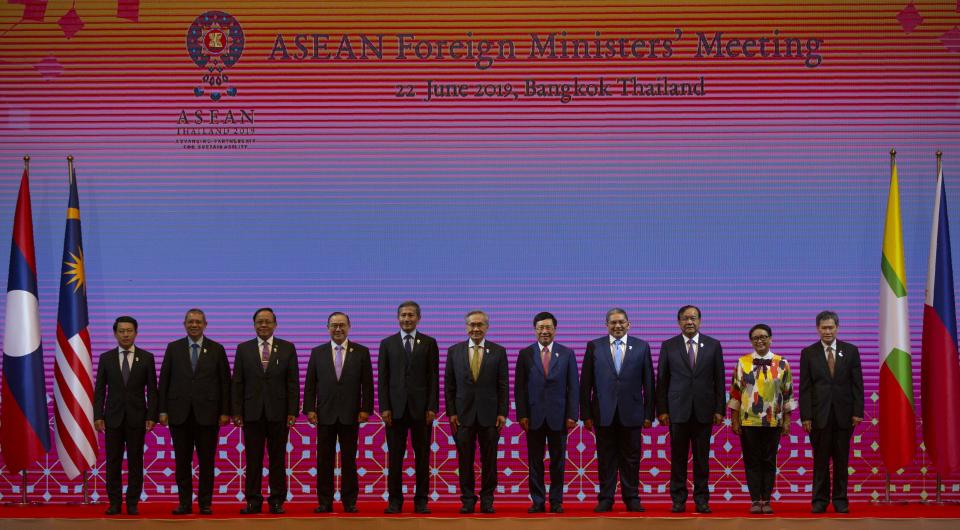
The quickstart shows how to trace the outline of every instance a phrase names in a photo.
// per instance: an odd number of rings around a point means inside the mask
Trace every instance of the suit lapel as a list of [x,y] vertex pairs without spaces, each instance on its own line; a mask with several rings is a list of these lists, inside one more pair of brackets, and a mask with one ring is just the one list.
[[[611,344],[609,340],[609,336],[608,336],[602,340],[601,347],[596,351],[604,360],[600,362],[605,362],[609,367],[612,373],[617,377],[619,377],[613,359],[613,352],[611,348]],[[624,360],[626,359],[626,355],[624,352]],[[626,345],[624,350],[626,352]],[[621,369],[623,365],[621,364]]]
[[[554,343],[554,349],[551,351],[547,369],[547,371],[544,375],[545,379],[548,378],[549,374],[554,368],[558,364],[560,354],[558,349],[556,343]],[[538,363],[543,367],[542,366],[542,362]]]

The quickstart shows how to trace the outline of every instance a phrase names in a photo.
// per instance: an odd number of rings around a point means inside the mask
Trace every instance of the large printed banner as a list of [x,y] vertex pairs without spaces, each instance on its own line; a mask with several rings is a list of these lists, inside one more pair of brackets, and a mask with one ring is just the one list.
[[[703,310],[703,332],[723,341],[728,372],[750,348],[747,331],[760,321],[773,327],[773,349],[799,368],[799,349],[817,339],[813,317],[824,308],[840,312],[840,337],[859,345],[864,357],[868,419],[854,434],[850,494],[856,503],[882,496],[886,472],[878,450],[878,313],[881,243],[892,148],[897,150],[918,412],[920,365],[920,322],[935,179],[935,152],[942,149],[949,201],[960,205],[960,18],[957,0],[781,2],[767,0],[671,2],[341,1],[204,2],[172,0],[9,0],[0,7],[0,234],[10,234],[23,155],[30,155],[43,343],[54,345],[68,154],[75,157],[85,240],[84,261],[94,357],[115,345],[110,329],[114,317],[128,313],[141,321],[137,346],[162,355],[166,343],[183,336],[183,312],[194,306],[207,310],[209,336],[232,348],[253,336],[253,309],[271,305],[279,316],[277,335],[297,343],[302,374],[311,348],[326,340],[327,313],[345,310],[354,322],[350,339],[371,347],[396,330],[396,304],[414,298],[424,307],[421,329],[447,346],[466,338],[462,315],[477,307],[491,314],[490,339],[506,346],[511,355],[534,340],[532,316],[547,309],[559,318],[558,339],[582,355],[586,341],[605,334],[604,312],[615,305],[628,310],[634,334],[654,345],[677,333],[676,310],[685,303]],[[807,501],[812,478],[811,447],[799,424],[782,440],[775,499]],[[725,424],[714,431],[711,484],[716,500],[747,500],[739,441]],[[291,498],[305,503],[315,498],[316,433],[302,417],[291,433],[288,460]],[[598,485],[593,435],[579,427],[570,435],[566,499],[593,500]],[[361,500],[386,497],[385,436],[378,416],[360,430]],[[670,458],[666,428],[644,431],[641,478],[643,499],[667,501]],[[499,499],[526,499],[526,444],[519,426],[512,422],[501,436]],[[146,500],[175,500],[171,436],[162,426],[148,435]],[[456,501],[456,459],[446,415],[434,427],[431,496],[440,501]],[[216,502],[242,500],[243,456],[239,429],[221,429]],[[54,501],[77,499],[81,481],[68,480],[53,450],[28,473],[30,495]],[[890,474],[895,496],[913,501],[933,496],[936,472],[920,446],[913,465]],[[19,496],[20,476],[0,475],[0,500]],[[103,448],[91,482],[95,497],[103,497]],[[945,476],[946,499],[960,499],[960,479]],[[52,401],[53,347],[45,360]]]

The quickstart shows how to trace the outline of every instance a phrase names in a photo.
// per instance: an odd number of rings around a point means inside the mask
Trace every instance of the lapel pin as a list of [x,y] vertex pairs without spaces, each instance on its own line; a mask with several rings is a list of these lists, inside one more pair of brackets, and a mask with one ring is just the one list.
[[207,353],[207,349],[205,347],[202,351],[203,353]]
[[136,357],[135,355],[134,362],[139,362],[139,357]]
[[703,342],[702,344],[701,342],[699,345],[700,348],[703,348],[704,346]]
[[418,344],[420,344],[421,340],[419,339],[417,339],[416,342]]
[[353,352],[354,350],[352,346],[349,350],[349,352]]
[[487,348],[486,350],[485,348],[485,353],[489,354],[490,352],[491,351]]
[[631,345],[629,345],[628,348],[630,350],[632,350],[633,346]]
[[842,350],[839,350],[838,352],[838,356],[842,358],[843,356],[844,355]]

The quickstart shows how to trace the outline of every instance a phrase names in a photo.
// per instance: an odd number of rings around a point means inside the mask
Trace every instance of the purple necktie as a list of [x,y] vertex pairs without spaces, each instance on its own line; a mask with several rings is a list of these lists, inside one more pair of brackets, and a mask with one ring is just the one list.
[[268,341],[264,341],[261,348],[261,361],[263,370],[266,371],[268,367],[269,363],[270,349]]
[[694,347],[694,343],[692,339],[687,339],[688,349],[687,351],[689,359],[690,367],[694,368],[695,365],[696,355]]
[[342,373],[343,363],[344,360],[343,355],[343,348],[341,345],[337,345],[335,349],[336,350],[335,359],[335,369],[337,380],[339,381]]

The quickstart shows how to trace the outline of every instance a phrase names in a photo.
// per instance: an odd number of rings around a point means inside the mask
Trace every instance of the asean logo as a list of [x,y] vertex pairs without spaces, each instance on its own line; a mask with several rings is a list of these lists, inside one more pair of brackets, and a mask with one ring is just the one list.
[[244,46],[244,34],[238,21],[230,14],[220,11],[208,11],[195,19],[186,34],[186,47],[193,62],[205,72],[202,79],[204,84],[193,89],[197,98],[207,94],[212,101],[219,101],[224,95],[233,97],[237,94],[237,89],[229,84],[229,76],[225,71],[237,63],[242,54]]

